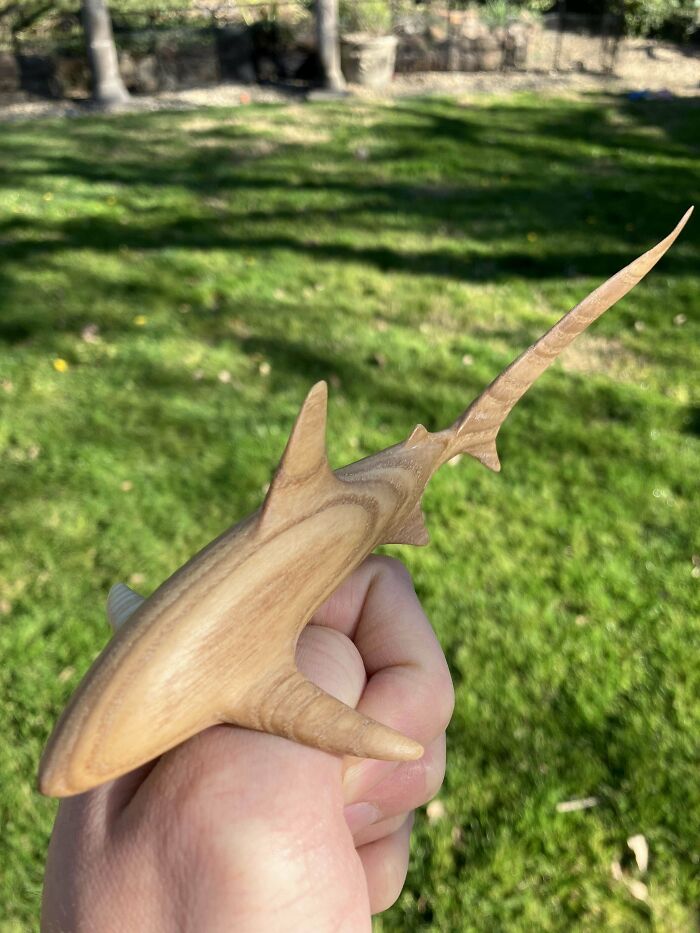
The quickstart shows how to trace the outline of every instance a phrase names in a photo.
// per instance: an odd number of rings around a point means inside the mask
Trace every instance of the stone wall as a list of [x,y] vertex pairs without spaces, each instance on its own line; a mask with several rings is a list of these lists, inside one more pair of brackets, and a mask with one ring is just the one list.
[[[307,26],[295,31],[260,22],[249,26],[242,24],[217,24],[209,28],[179,27],[117,35],[121,71],[127,88],[134,94],[147,94],[215,84],[221,81],[251,82],[312,81],[318,77],[318,64],[313,33]],[[459,12],[451,17],[429,21],[419,18],[398,22],[394,31],[398,39],[396,72],[493,70],[526,67],[528,28],[519,24],[498,30],[489,29],[476,17]],[[25,94],[58,97],[84,97],[89,95],[90,76],[85,55],[80,44],[61,48],[23,47],[20,53],[0,52],[0,96],[5,98]]]
[[402,73],[433,71],[490,71],[526,67],[531,25],[525,20],[514,22],[505,27],[491,28],[472,10],[452,12],[449,17],[403,16],[398,23],[395,30],[398,40],[396,71]]

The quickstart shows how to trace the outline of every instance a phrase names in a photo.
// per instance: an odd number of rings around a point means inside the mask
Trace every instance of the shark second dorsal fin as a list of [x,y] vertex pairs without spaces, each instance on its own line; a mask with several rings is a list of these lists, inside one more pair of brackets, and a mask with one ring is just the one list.
[[299,412],[283,454],[272,481],[262,508],[260,526],[267,527],[279,513],[286,511],[285,500],[294,497],[299,490],[315,486],[321,487],[339,482],[334,478],[327,456],[326,447],[327,383],[320,381],[311,388]]
[[409,436],[403,444],[403,448],[409,448],[423,442],[429,433],[423,425],[419,423],[415,427]]

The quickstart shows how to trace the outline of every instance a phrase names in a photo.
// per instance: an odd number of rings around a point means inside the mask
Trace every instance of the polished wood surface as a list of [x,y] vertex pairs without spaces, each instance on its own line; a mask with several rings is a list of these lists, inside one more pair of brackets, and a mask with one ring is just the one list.
[[117,632],[84,677],[49,740],[40,766],[39,787],[45,795],[64,796],[79,793],[139,766],[214,723],[228,723],[272,733],[339,754],[395,760],[418,758],[423,750],[418,743],[344,705],[306,680],[295,667],[295,646],[300,633],[316,609],[377,546],[385,543],[426,544],[430,542],[419,502],[432,473],[457,454],[468,453],[494,471],[501,469],[495,443],[500,427],[517,401],[572,340],[628,291],[653,267],[674,241],[690,216],[690,209],[670,235],[594,291],[502,372],[448,429],[432,433],[419,424],[405,441],[333,473],[328,463],[325,440],[327,391],[324,381],[313,386],[303,404],[262,507],[205,547],[145,600],[120,583],[110,593],[107,612]]

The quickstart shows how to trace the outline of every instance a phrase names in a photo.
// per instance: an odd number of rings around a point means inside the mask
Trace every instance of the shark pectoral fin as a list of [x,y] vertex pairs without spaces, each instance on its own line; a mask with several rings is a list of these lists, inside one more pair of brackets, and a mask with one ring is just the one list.
[[107,601],[107,615],[109,623],[114,631],[118,630],[146,599],[123,583],[118,583],[111,588]]
[[405,520],[390,530],[382,544],[407,544],[417,546],[424,546],[430,544],[430,537],[419,502]]
[[361,714],[316,686],[294,668],[276,682],[275,686],[243,720],[233,711],[229,721],[268,733],[288,738],[300,743],[334,754],[398,761],[418,759],[423,755],[424,749],[420,744],[396,731]]
[[316,485],[324,487],[338,482],[334,477],[327,458],[326,446],[327,384],[323,380],[313,386],[309,392],[296,419],[284,452],[276,471],[261,510],[260,525],[268,527],[278,514],[286,515],[289,511],[287,501],[292,498],[301,490],[306,491]]

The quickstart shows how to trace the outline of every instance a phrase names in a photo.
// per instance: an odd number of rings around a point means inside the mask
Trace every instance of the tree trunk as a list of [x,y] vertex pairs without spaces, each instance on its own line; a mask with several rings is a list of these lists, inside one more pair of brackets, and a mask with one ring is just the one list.
[[316,0],[316,20],[318,47],[325,87],[334,91],[342,91],[345,87],[345,83],[340,66],[340,61],[338,31],[338,0]]
[[129,95],[123,83],[119,70],[117,53],[113,35],[110,15],[105,0],[83,0],[82,12],[86,43],[92,76],[93,94],[93,101],[104,108],[114,107],[129,100]]
[[554,60],[552,66],[553,71],[559,71],[561,66],[561,56],[563,41],[566,18],[566,0],[559,0],[558,7],[558,19],[557,32],[554,55]]

